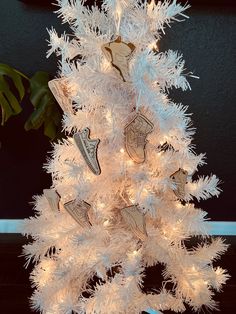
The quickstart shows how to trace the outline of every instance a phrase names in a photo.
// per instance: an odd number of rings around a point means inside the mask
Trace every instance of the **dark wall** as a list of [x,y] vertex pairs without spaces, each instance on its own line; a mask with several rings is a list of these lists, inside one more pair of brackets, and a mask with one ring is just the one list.
[[[171,94],[176,102],[181,102],[189,106],[189,111],[193,113],[192,117],[194,125],[197,129],[194,142],[196,145],[196,151],[206,153],[207,157],[207,165],[201,168],[198,174],[209,174],[214,173],[218,175],[222,182],[223,192],[218,199],[214,198],[208,200],[201,203],[200,206],[209,212],[209,216],[216,220],[236,220],[236,187],[235,180],[236,168],[235,164],[236,158],[236,111],[235,102],[236,98],[235,85],[236,65],[235,61],[236,41],[236,33],[235,29],[236,21],[236,2],[234,6],[209,6],[205,5],[199,6],[193,6],[189,11],[190,19],[182,23],[175,23],[172,28],[168,30],[161,44],[162,49],[171,49],[180,51],[183,55],[186,62],[187,69],[194,72],[200,79],[190,79],[191,86],[192,90],[187,92],[175,91]],[[208,1],[210,4],[214,1]]]
[[[0,218],[23,218],[32,215],[32,208],[29,204],[32,200],[32,195],[42,193],[42,189],[50,186],[51,181],[50,177],[43,171],[42,166],[46,161],[46,153],[51,149],[51,145],[48,139],[44,136],[42,131],[24,131],[24,122],[32,109],[28,103],[23,102],[24,112],[18,117],[11,118],[4,128],[0,126],[0,140],[1,144],[0,153]],[[0,19],[1,23],[0,32],[0,63],[6,63],[16,68],[30,76],[35,72],[39,70],[43,70],[55,75],[57,68],[57,62],[55,58],[46,59],[47,44],[46,40],[48,36],[46,28],[55,25],[59,32],[63,32],[63,28],[53,11],[55,7],[50,10],[45,6],[27,5],[15,0],[0,0]]]
[[[236,128],[235,121],[235,68],[236,34],[235,30],[236,14],[236,6],[231,6],[226,2],[220,7],[216,6],[216,2],[210,6],[195,6],[187,11],[191,18],[183,23],[174,23],[171,29],[166,29],[166,35],[161,43],[161,50],[172,49],[181,51],[186,61],[186,67],[200,77],[200,80],[190,79],[192,90],[187,92],[175,91],[171,92],[171,97],[176,101],[189,105],[189,111],[193,113],[193,121],[197,131],[195,138],[197,152],[206,152],[208,165],[201,168],[199,174],[217,174],[223,182],[222,187],[224,191],[218,199],[211,199],[200,204],[214,220],[236,220],[236,215],[234,210],[236,202],[235,175]],[[5,127],[0,127],[0,140],[1,144],[0,153],[0,218],[21,218],[32,215],[32,209],[28,204],[32,199],[33,194],[41,193],[43,188],[50,186],[50,177],[43,171],[42,166],[46,159],[46,152],[51,149],[49,141],[39,131],[23,132],[23,125],[27,115],[31,109],[28,103],[24,103],[26,112],[16,118],[12,118]],[[30,1],[31,5],[14,0],[0,0],[0,63],[7,63],[30,75],[39,70],[43,70],[55,75],[57,68],[55,58],[46,59],[47,45],[46,41],[48,37],[46,27],[54,26],[59,32],[63,32],[65,28],[52,12],[52,7],[32,5],[38,3],[44,3],[48,1]]]

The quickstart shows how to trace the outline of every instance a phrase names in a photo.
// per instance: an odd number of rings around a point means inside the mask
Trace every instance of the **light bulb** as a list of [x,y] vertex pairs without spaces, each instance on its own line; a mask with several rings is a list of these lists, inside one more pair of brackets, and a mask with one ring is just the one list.
[[135,203],[135,199],[133,198],[129,198],[130,201],[133,205]]
[[178,208],[182,208],[182,204],[179,202],[177,203],[176,204],[177,209]]
[[155,50],[159,51],[158,46],[156,42],[157,41],[155,41],[151,42],[148,46],[149,49],[151,50]]
[[115,21],[116,25],[117,33],[119,33],[120,23],[121,19],[122,9],[119,2],[117,4],[116,10],[114,15],[115,17]]
[[132,160],[128,159],[130,160],[127,160],[127,164],[128,166],[132,166],[134,164]]
[[107,221],[104,221],[103,225],[105,226],[105,227],[109,225],[109,220],[105,220]]
[[154,9],[155,5],[155,0],[152,0],[147,6],[147,13],[149,16]]
[[103,203],[98,203],[97,206],[99,209],[103,209],[105,206],[105,204]]

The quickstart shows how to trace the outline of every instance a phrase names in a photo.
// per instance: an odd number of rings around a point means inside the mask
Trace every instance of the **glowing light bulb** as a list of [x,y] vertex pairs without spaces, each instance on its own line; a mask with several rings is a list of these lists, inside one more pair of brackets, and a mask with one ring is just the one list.
[[98,203],[97,207],[100,209],[103,209],[105,206],[105,204],[103,203]]
[[121,148],[120,151],[122,154],[125,152],[124,148]]
[[102,64],[104,69],[108,68],[109,66],[110,68],[110,64],[111,64],[108,60],[104,58],[103,60],[103,64]]
[[178,208],[182,208],[182,204],[178,202],[177,204],[176,202],[176,207]]
[[109,225],[109,220],[105,220],[107,221],[104,221],[103,225],[105,226],[105,227]]
[[136,201],[132,198],[129,199],[132,204],[136,203],[134,202]]
[[147,6],[147,13],[149,16],[154,9],[155,5],[155,0],[152,0]]
[[70,143],[74,143],[74,141],[73,137],[68,137],[67,139]]
[[111,125],[113,121],[111,111],[107,111],[106,116],[106,118],[109,124]]
[[151,42],[148,46],[149,49],[151,50],[155,50],[159,51],[159,48],[156,42],[157,41],[155,41]]
[[116,13],[115,13],[117,17],[118,15],[119,19],[121,16],[122,10],[120,6],[121,5],[117,5]]
[[70,89],[70,92],[72,96],[76,96],[76,94],[79,88],[78,84],[76,84],[76,83],[72,81],[71,83],[70,81],[70,84],[68,88]]
[[116,9],[114,16],[115,16],[115,20],[117,33],[119,33],[120,23],[121,19],[122,9],[120,5],[119,1],[118,1]]
[[128,161],[127,159],[127,165],[130,166],[131,166],[135,163],[133,161],[129,159]]

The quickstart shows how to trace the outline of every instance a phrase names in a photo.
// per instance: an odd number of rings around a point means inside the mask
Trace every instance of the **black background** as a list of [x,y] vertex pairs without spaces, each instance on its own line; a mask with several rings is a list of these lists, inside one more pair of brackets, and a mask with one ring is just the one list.
[[[189,105],[189,112],[193,113],[192,119],[197,130],[194,142],[197,148],[197,153],[206,152],[208,165],[201,168],[199,174],[217,174],[223,182],[221,187],[224,191],[218,199],[214,198],[206,201],[199,205],[208,212],[210,217],[215,220],[236,220],[236,215],[234,210],[236,202],[235,175],[236,128],[235,121],[235,65],[236,37],[235,26],[236,6],[233,1],[190,1],[194,6],[187,11],[190,19],[182,23],[173,23],[171,29],[166,28],[166,34],[160,44],[160,50],[172,49],[182,52],[185,60],[187,69],[194,72],[201,80],[190,79],[192,91],[183,92],[179,91],[171,91],[171,97],[177,102]],[[18,117],[10,119],[6,126],[0,128],[0,218],[23,218],[32,215],[32,207],[28,204],[32,199],[32,195],[42,193],[42,189],[50,186],[50,177],[43,171],[42,166],[46,159],[46,154],[51,148],[48,139],[42,135],[42,131],[36,131],[24,132],[23,127],[24,121],[32,108],[25,101],[24,106],[26,110]],[[32,1],[0,0],[0,63],[6,63],[29,75],[39,70],[44,70],[55,76],[57,69],[57,62],[55,57],[46,60],[47,43],[48,35],[46,29],[54,26],[60,34],[65,30],[66,25],[61,25],[60,21],[52,11],[57,8],[46,4],[51,1]]]
[[[181,51],[186,61],[186,67],[200,77],[200,80],[191,80],[192,91],[185,92],[173,91],[170,96],[175,100],[189,105],[189,112],[193,112],[193,121],[197,131],[195,142],[198,152],[207,152],[208,165],[201,168],[201,174],[216,173],[224,182],[222,186],[224,191],[219,199],[211,199],[202,203],[202,208],[209,212],[209,216],[216,220],[236,220],[234,209],[236,191],[234,182],[235,172],[235,147],[236,141],[235,110],[235,21],[236,5],[235,0],[196,0],[191,2],[193,6],[188,12],[191,18],[183,23],[174,23],[171,29],[166,29],[166,35],[161,43],[161,50],[172,49]],[[46,160],[46,153],[51,149],[49,141],[39,131],[23,132],[23,124],[28,114],[32,109],[29,104],[24,103],[25,111],[19,117],[13,118],[5,126],[0,128],[0,218],[22,218],[32,215],[32,208],[28,204],[31,200],[33,194],[41,193],[43,188],[50,186],[50,177],[43,172],[42,165]],[[26,0],[27,4],[14,0],[0,0],[0,63],[7,63],[29,75],[38,70],[43,70],[55,75],[57,68],[55,58],[45,59],[48,38],[46,27],[54,26],[59,32],[63,32],[65,28],[51,11],[55,8],[49,5],[50,0]],[[8,314],[18,313],[23,314],[32,313],[29,308],[28,299],[32,293],[29,282],[29,270],[23,268],[24,259],[19,257],[26,240],[19,235],[1,234],[0,239],[0,295],[1,313]],[[236,242],[235,237],[227,237],[226,242],[231,244],[230,250],[221,258],[220,266],[229,270],[232,277],[224,288],[224,292],[217,295],[216,299],[220,302],[220,314],[235,314],[235,285]],[[147,291],[160,288],[161,278],[160,279],[161,265],[149,269],[144,284]],[[188,308],[186,314],[193,313]],[[165,314],[174,313],[165,310]],[[207,313],[206,308],[200,313]]]

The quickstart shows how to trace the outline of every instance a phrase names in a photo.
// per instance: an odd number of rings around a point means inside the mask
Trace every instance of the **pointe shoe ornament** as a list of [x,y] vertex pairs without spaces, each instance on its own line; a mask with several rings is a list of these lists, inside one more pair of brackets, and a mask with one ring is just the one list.
[[147,239],[148,235],[146,229],[145,215],[139,211],[137,205],[134,205],[126,207],[122,209],[121,210],[121,214],[125,222],[130,228],[133,232],[139,239],[143,241]]
[[170,176],[170,177],[172,181],[175,185],[176,187],[177,188],[173,190],[174,194],[180,199],[184,199],[185,195],[185,186],[187,182],[187,180],[188,172],[185,170],[181,168],[180,168],[175,172]]
[[90,139],[89,137],[90,133],[90,129],[88,128],[84,128],[83,130],[78,132],[74,134],[74,140],[83,157],[89,168],[95,175],[100,175],[101,171],[97,156],[97,153],[98,145],[100,141],[99,139]]
[[59,206],[60,198],[61,198],[57,191],[54,189],[45,189],[44,188],[43,193],[48,202],[50,207],[53,212],[58,212],[59,210]]
[[50,89],[53,95],[62,109],[64,113],[69,113],[73,114],[72,101],[69,94],[67,84],[65,78],[61,78],[57,79],[54,79],[48,82],[49,89]]
[[142,163],[144,162],[146,157],[145,154],[145,147],[147,142],[146,138],[148,134],[152,132],[154,126],[143,114],[139,113],[138,113],[128,125],[126,125],[124,135],[125,133],[125,144],[126,150],[128,154],[133,161],[137,163]]
[[107,43],[102,46],[102,50],[107,59],[112,65],[116,71],[120,75],[124,82],[128,81],[130,80],[129,71],[129,62],[135,49],[135,46],[131,43],[126,43],[121,40],[121,36],[119,36],[115,41]]
[[71,216],[81,227],[86,228],[90,228],[91,226],[90,220],[89,219],[88,212],[91,207],[90,204],[89,204],[82,200],[78,200],[76,199],[68,202],[63,205],[66,210]]

